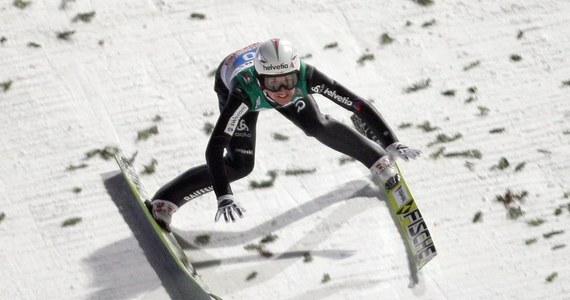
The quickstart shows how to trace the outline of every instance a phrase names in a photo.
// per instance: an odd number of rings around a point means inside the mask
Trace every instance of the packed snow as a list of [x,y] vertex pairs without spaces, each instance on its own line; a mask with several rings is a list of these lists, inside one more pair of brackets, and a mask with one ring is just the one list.
[[[141,175],[148,191],[152,192],[188,168],[204,163],[204,152],[208,139],[207,128],[218,116],[212,73],[225,55],[252,42],[279,36],[291,40],[308,62],[375,104],[404,144],[423,150],[421,159],[399,163],[433,236],[439,254],[418,273],[408,261],[404,243],[389,212],[385,194],[371,181],[369,169],[312,140],[274,110],[259,114],[256,168],[250,176],[232,184],[236,197],[248,211],[237,223],[213,222],[217,204],[212,192],[184,205],[174,217],[172,228],[190,246],[185,250],[212,291],[225,299],[570,299],[570,231],[570,2],[564,0],[454,1],[370,1],[167,1],[4,0],[0,2],[0,258],[0,299],[168,299],[168,294],[138,244],[121,211],[121,205],[105,185],[105,179],[119,171],[116,162],[88,152],[105,153],[105,147],[119,147],[128,155],[137,154],[134,166],[151,174]],[[325,98],[317,96],[321,110],[350,125],[350,113]],[[271,234],[277,239],[264,247],[274,255],[267,257],[246,248]],[[278,171],[273,187],[250,189],[250,182],[268,180],[270,171]],[[521,211],[509,211],[499,199],[519,199]],[[286,170],[311,170],[307,173],[288,177]],[[210,236],[209,243],[197,244],[196,237]],[[289,139],[274,138],[277,133]]]

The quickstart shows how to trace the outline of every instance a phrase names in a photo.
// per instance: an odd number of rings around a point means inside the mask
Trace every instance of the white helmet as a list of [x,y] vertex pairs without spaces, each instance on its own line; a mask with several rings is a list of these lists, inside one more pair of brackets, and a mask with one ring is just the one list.
[[300,70],[300,59],[295,48],[291,44],[289,41],[283,39],[275,38],[261,43],[257,49],[254,63],[256,72],[261,75],[279,75],[294,72]]

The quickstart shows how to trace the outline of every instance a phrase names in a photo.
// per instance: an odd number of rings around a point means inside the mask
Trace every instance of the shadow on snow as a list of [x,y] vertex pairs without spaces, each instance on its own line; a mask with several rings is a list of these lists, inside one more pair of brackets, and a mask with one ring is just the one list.
[[[178,297],[172,292],[177,279],[171,274],[172,266],[168,268],[169,261],[157,258],[157,251],[153,245],[159,242],[144,234],[144,223],[149,224],[146,219],[142,220],[131,206],[136,200],[120,173],[113,175],[104,175],[104,182],[106,189],[135,236],[112,244],[98,250],[85,260],[94,272],[93,278],[94,286],[99,289],[91,295],[90,299],[132,298],[146,291],[153,291],[162,285],[173,299]],[[354,251],[339,249],[322,251],[312,250],[334,233],[334,228],[338,228],[349,219],[369,209],[369,202],[359,201],[350,203],[346,202],[326,217],[301,239],[282,253],[276,253],[270,258],[264,258],[257,254],[192,261],[193,266],[203,275],[205,269],[224,264],[271,261],[271,264],[256,265],[255,270],[259,274],[255,281],[224,280],[224,278],[244,278],[253,271],[252,267],[229,271],[222,274],[214,273],[208,275],[207,283],[214,293],[218,292],[231,293],[260,283],[271,278],[309,252],[313,256],[319,256],[331,259],[342,259],[353,255]],[[359,197],[376,198],[386,202],[386,195],[368,180],[361,179],[349,182],[330,192],[305,203],[251,229],[240,232],[173,230],[182,247],[193,252],[189,256],[202,257],[209,257],[205,250],[211,248],[243,245],[262,238],[268,234],[291,224],[334,204]],[[418,283],[417,271],[410,253],[407,249],[410,272],[411,287]],[[210,235],[210,243],[198,246],[190,242],[200,235]],[[137,252],[139,245],[145,253],[146,260],[139,255],[128,255],[129,252]],[[160,278],[161,283],[157,282],[155,274]]]

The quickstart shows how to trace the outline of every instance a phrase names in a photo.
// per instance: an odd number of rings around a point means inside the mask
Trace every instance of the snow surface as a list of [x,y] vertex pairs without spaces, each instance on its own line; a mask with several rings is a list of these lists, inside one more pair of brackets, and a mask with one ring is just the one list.
[[[386,199],[370,181],[368,169],[354,162],[340,164],[342,156],[309,138],[274,111],[263,112],[259,118],[256,168],[248,178],[233,184],[235,194],[247,210],[247,216],[235,224],[213,223],[216,206],[214,195],[210,193],[180,208],[172,227],[189,243],[202,233],[211,235],[210,244],[186,251],[212,290],[227,299],[570,299],[569,211],[570,145],[570,85],[570,19],[569,0],[437,1],[427,8],[412,1],[194,1],[34,1],[25,9],[16,8],[11,0],[0,1],[0,83],[13,82],[5,91],[0,86],[0,214],[0,299],[165,299],[167,295],[102,181],[118,168],[112,160],[84,159],[89,150],[118,145],[128,154],[138,151],[136,165],[139,170],[156,158],[158,171],[142,178],[150,192],[185,170],[202,162],[208,137],[203,128],[216,120],[217,106],[210,74],[226,54],[251,42],[278,36],[292,40],[309,62],[364,97],[373,100],[403,142],[424,151],[422,159],[400,165],[424,215],[439,253],[418,275],[410,270],[403,242],[386,207]],[[504,195],[509,188],[515,193],[529,192],[522,205],[525,215],[512,220],[495,195]],[[250,190],[249,180],[266,180],[268,170],[316,169],[315,173],[296,176],[279,175],[273,188]],[[270,233],[279,237],[266,247],[275,255],[267,259],[243,247],[257,242]],[[481,151],[482,158],[429,158],[442,145],[446,153],[475,149]],[[321,96],[320,109],[348,124],[350,114]],[[457,135],[463,136],[454,142],[430,146],[438,134]],[[159,134],[137,142],[137,132],[157,125]],[[71,22],[78,13],[97,12],[91,23]],[[408,94],[404,89],[429,78],[431,87]],[[415,126],[427,121],[440,129],[427,133]],[[75,30],[69,41],[56,38],[56,32]],[[511,164],[505,170],[492,169],[505,157]],[[62,228],[63,221],[79,216],[82,222]],[[476,87],[476,100],[467,104],[469,87]],[[395,39],[392,44],[380,44],[383,32]],[[356,63],[363,54],[374,54],[374,60]],[[275,141],[273,133],[288,135],[289,141]],[[526,223],[539,218],[546,221],[537,227]],[[311,252],[314,261],[304,263],[304,252]],[[84,163],[89,166],[73,171],[66,168]],[[473,223],[476,212],[482,212],[482,222]],[[455,97],[441,95],[446,90],[456,90]],[[202,20],[190,17],[193,12],[207,16]],[[490,130],[504,128],[503,133],[490,134]],[[330,281],[321,283],[324,274],[330,274]],[[245,280],[253,271],[258,275],[252,280]],[[542,235],[561,230],[549,239]],[[524,169],[515,172],[515,167],[524,162]],[[414,124],[409,128],[398,128],[403,123]],[[482,116],[479,107],[490,109]],[[513,62],[514,53],[523,59]],[[334,42],[337,48],[324,49]]]

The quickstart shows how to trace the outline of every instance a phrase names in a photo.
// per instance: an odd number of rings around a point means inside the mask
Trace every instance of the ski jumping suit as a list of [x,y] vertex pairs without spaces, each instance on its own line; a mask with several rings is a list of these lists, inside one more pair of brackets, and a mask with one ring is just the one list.
[[[295,88],[295,93],[290,103],[281,106],[269,98],[259,85],[253,61],[259,43],[255,43],[232,53],[222,61],[216,72],[214,89],[218,96],[220,115],[214,128],[206,150],[206,164],[189,169],[159,189],[152,199],[169,200],[179,207],[194,198],[214,190],[217,197],[232,193],[229,182],[245,177],[253,170],[255,153],[256,125],[259,111],[266,109],[275,109],[310,136],[331,148],[356,159],[369,168],[386,153],[382,148],[398,141],[394,134],[376,109],[367,101],[356,95],[312,66],[301,61],[298,83]],[[327,115],[322,114],[311,94],[320,94],[353,113],[366,123],[379,141],[382,147],[349,127]],[[224,148],[227,152],[224,158]]]

